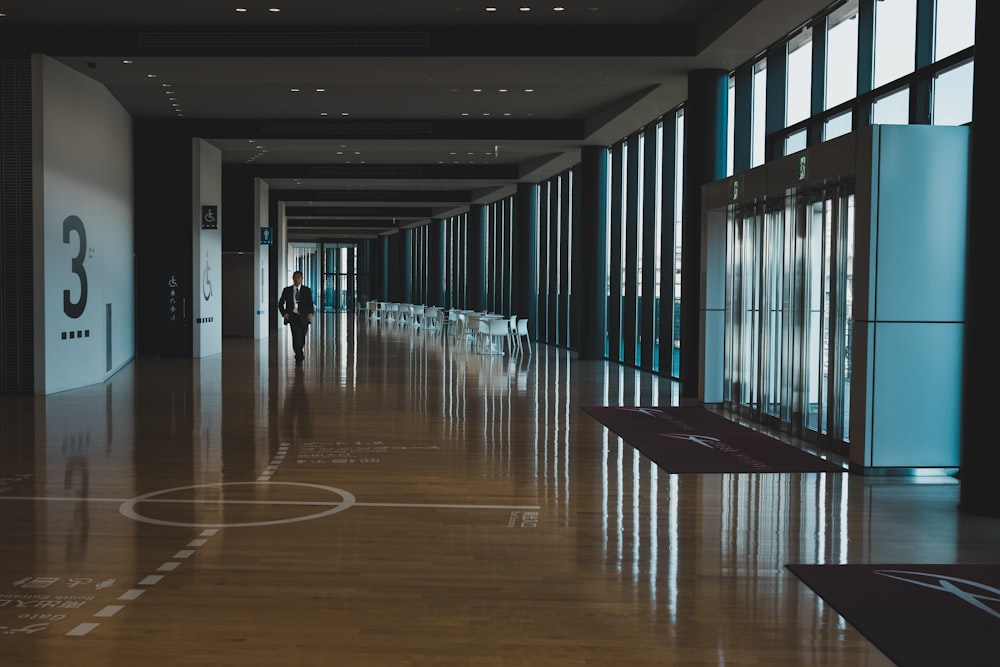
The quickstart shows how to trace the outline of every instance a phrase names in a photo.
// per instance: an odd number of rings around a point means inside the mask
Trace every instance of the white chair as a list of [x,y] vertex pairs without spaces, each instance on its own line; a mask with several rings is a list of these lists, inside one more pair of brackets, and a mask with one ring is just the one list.
[[524,349],[525,345],[521,342],[521,337],[528,342],[526,346],[530,355],[531,351],[531,343],[528,330],[528,319],[517,319],[517,332],[516,336],[519,350]]
[[436,334],[440,332],[441,326],[441,309],[435,306],[424,307],[423,318],[423,323],[424,331],[429,333]]
[[410,309],[411,323],[414,329],[424,326],[424,318],[426,307],[423,305],[414,304],[409,307]]
[[467,338],[471,347],[474,349],[477,347],[482,332],[480,328],[480,318],[478,314],[470,312],[464,314],[466,324],[463,336]]
[[457,322],[455,332],[455,340],[458,341],[468,342],[470,334],[470,325],[467,313],[457,313]]
[[453,308],[448,310],[447,318],[445,322],[445,334],[453,337],[457,336],[459,328],[459,314],[457,310]]
[[516,352],[521,352],[520,339],[517,333],[517,315],[513,315],[507,320],[508,324],[508,346],[512,355]]
[[484,321],[487,325],[486,338],[486,346],[489,353],[502,355],[509,352],[512,353],[512,349],[510,349],[510,323],[508,318],[494,318]]

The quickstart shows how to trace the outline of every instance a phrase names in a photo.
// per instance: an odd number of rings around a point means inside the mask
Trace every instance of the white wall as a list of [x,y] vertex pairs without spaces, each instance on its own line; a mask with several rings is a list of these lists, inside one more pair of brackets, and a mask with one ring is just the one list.
[[269,226],[269,185],[257,177],[254,181],[254,215],[258,237],[255,243],[255,276],[253,292],[255,305],[254,334],[255,339],[269,338],[269,322],[268,318],[271,302],[276,302],[278,297],[272,295],[269,273],[269,262],[270,246],[259,244],[260,229]]
[[34,282],[44,296],[35,300],[35,393],[47,394],[103,382],[135,357],[132,119],[103,85],[48,57],[33,56],[34,190],[35,259]]
[[[222,239],[223,214],[221,203],[221,150],[201,139],[195,138],[192,142],[193,176],[192,200],[193,268],[193,304],[192,314],[193,356],[197,358],[222,353],[222,302],[223,298]],[[202,229],[202,206],[216,206],[218,213],[217,229]]]

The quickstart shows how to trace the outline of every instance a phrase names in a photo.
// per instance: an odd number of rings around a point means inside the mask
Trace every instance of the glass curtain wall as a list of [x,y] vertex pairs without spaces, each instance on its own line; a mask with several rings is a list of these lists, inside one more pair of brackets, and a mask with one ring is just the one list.
[[511,311],[511,285],[512,257],[511,253],[512,233],[513,197],[509,197],[493,203],[487,207],[486,256],[486,276],[487,298],[486,307],[489,311],[506,315]]
[[[727,222],[726,329],[724,333],[724,399],[731,408],[759,422],[780,421],[804,436],[847,451],[852,359],[854,220],[853,184],[841,183],[837,187],[793,193],[779,199],[757,202],[729,211]],[[975,0],[891,0],[863,3],[847,0],[786,39],[786,128],[763,137],[767,62],[752,62],[751,154],[752,167],[763,163],[768,146],[778,143],[786,154],[803,149],[806,137],[826,141],[869,123],[958,125],[971,122],[972,80],[974,64]],[[734,117],[736,95],[730,95],[730,118]],[[822,91],[822,97],[803,95],[808,90]],[[823,111],[809,113],[807,103]],[[822,131],[807,135],[810,126]],[[818,53],[824,62],[811,62]],[[735,141],[730,130],[730,153]]]
[[349,254],[354,256],[354,245],[324,243],[322,247],[323,255],[323,277],[321,286],[316,295],[320,302],[315,305],[324,313],[348,311],[357,300],[357,293],[349,293],[349,285],[357,285],[357,280],[349,280],[348,271],[356,270],[356,266],[353,262],[349,262]]
[[[806,148],[812,136],[806,132],[813,124],[820,129],[817,141],[827,141],[867,124],[921,124],[962,125],[971,122],[976,0],[881,0],[871,3],[847,0],[786,39],[786,128],[764,137],[765,88],[767,64],[764,59],[753,64],[752,166],[762,165],[769,144],[779,145],[783,156]],[[806,114],[809,91],[822,91],[822,111],[814,115]],[[735,118],[735,102],[731,96],[730,117]],[[813,41],[826,47],[824,52],[813,48]],[[812,63],[812,57],[822,57],[822,63]]]
[[[610,360],[671,376],[677,376],[679,356],[679,324],[680,230],[683,147],[683,111],[674,112],[669,143],[664,136],[664,123],[659,121],[642,129],[611,147],[609,190],[610,211],[608,229],[608,314],[607,355]],[[661,311],[665,308],[675,316],[672,331],[662,331]],[[660,348],[663,344],[673,347],[675,352],[668,367],[662,367]],[[663,183],[664,160],[670,160],[672,182]],[[665,234],[672,242],[665,257],[663,241]],[[672,188],[668,198],[664,191],[666,187]],[[664,202],[670,202],[670,209],[664,210]],[[670,145],[670,152],[663,151],[665,145]]]
[[[805,148],[809,140],[828,140],[870,122],[960,124],[970,122],[976,0],[938,0],[927,15],[934,20],[917,20],[933,0],[882,0],[873,4],[847,0],[787,38],[785,53],[786,89],[785,128],[768,137],[765,132],[768,59],[761,58],[740,67],[750,67],[750,167],[761,165],[775,141],[784,155]],[[733,380],[730,399],[762,415],[801,421],[822,434],[838,437],[847,403],[836,392],[849,390],[849,384],[829,381],[849,374],[850,361],[835,354],[831,344],[847,336],[840,328],[849,316],[849,302],[828,302],[850,293],[824,290],[850,279],[839,274],[840,253],[849,253],[850,242],[842,236],[854,209],[838,194],[805,204],[769,203],[733,218],[731,270],[741,272],[729,278],[733,306],[741,315],[741,326],[726,337]],[[673,377],[679,377],[681,232],[684,114],[682,107],[674,112],[672,153],[665,151],[662,124],[645,127],[610,147],[607,276],[608,323],[606,358]],[[543,343],[570,346],[571,259],[577,211],[573,210],[572,173],[567,171],[540,184],[535,268],[538,288],[537,336]],[[487,307],[495,311],[510,314],[514,199],[510,196],[487,207]],[[468,214],[443,220],[447,307],[466,307]],[[413,236],[414,288],[426,298],[428,237],[425,229]],[[674,160],[674,196],[668,197],[660,176],[666,160]],[[794,277],[808,254],[829,273]],[[668,333],[673,352],[669,368],[664,368],[659,349]],[[928,90],[926,118],[919,116],[916,91]],[[732,155],[735,95],[730,95],[729,161]],[[665,332],[659,312],[665,307],[672,309],[672,332]],[[308,248],[290,264],[309,267]],[[664,257],[663,237],[672,239],[673,258]],[[815,114],[816,90],[823,90],[821,111]],[[797,316],[809,312],[811,318],[788,319],[791,306]],[[785,400],[792,391],[803,391],[803,396]],[[812,124],[821,129],[814,136],[806,131]],[[672,263],[674,274],[668,288],[668,269]],[[672,211],[661,210],[671,200]],[[794,245],[808,238],[811,245]]]
[[538,289],[537,335],[539,340],[551,345],[566,347],[570,346],[571,278],[573,240],[572,235],[576,227],[575,212],[573,205],[573,173],[570,169],[540,184],[538,202],[538,219],[536,243],[537,259],[535,263]]
[[321,269],[320,246],[315,243],[289,243],[287,247],[286,265],[288,269],[288,275],[283,278],[285,284],[291,284],[291,273],[300,270],[303,274],[303,283],[313,289],[315,299],[322,299],[322,284],[320,280]]
[[[680,378],[680,350],[681,346],[680,331],[680,315],[682,244],[682,219],[684,182],[683,173],[684,155],[686,148],[684,143],[685,129],[685,121],[684,110],[680,108],[675,115],[674,162],[674,169],[675,179],[674,184],[673,233],[674,247],[673,264],[674,269],[672,302],[673,322],[672,340],[673,352],[670,373],[671,378]],[[671,159],[668,154],[665,159]]]

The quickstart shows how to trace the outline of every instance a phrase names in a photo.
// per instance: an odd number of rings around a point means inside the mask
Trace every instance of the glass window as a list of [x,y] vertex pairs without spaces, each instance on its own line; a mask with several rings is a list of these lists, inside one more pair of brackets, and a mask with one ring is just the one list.
[[673,291],[672,300],[673,332],[672,353],[670,375],[675,378],[680,376],[680,349],[681,345],[680,332],[681,273],[682,255],[682,240],[683,191],[684,187],[683,174],[684,155],[686,151],[684,139],[685,113],[682,108],[678,113],[676,119],[675,190],[674,224]]
[[755,64],[753,70],[752,150],[751,159],[751,166],[755,167],[764,163],[765,151],[766,89],[766,58]]
[[962,125],[972,121],[973,78],[974,63],[970,61],[960,66],[942,73],[934,78],[932,121],[934,125]]
[[841,103],[854,98],[857,94],[858,15],[857,0],[851,0],[830,14],[828,21],[826,80],[826,98],[825,109],[829,109]]
[[806,130],[801,130],[787,136],[785,139],[784,154],[789,155],[805,148],[807,144],[807,134]]
[[874,84],[875,88],[913,72],[915,65],[916,11],[916,0],[879,0],[875,5],[875,35]]
[[975,41],[975,24],[976,0],[938,0],[936,6],[934,60],[937,61],[973,45]]
[[909,124],[909,89],[902,89],[875,101],[873,107],[872,124]]
[[812,33],[811,28],[803,30],[788,42],[788,60],[786,82],[786,105],[785,126],[791,125],[809,117],[811,110],[811,91]]
[[850,133],[852,129],[853,112],[847,112],[826,120],[824,127],[824,140],[828,140]]
[[727,103],[728,107],[727,122],[727,168],[726,175],[731,176],[734,172],[735,127],[735,76],[730,75],[728,79],[728,96]]

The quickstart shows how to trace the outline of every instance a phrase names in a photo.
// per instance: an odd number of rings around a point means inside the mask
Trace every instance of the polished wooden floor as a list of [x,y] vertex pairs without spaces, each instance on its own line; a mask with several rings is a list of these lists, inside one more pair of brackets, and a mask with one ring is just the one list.
[[876,478],[847,474],[665,474],[583,412],[584,404],[679,404],[677,384],[620,365],[576,360],[566,351],[542,345],[516,356],[480,355],[440,337],[329,314],[312,329],[304,367],[295,368],[284,330],[263,341],[225,339],[222,354],[199,360],[139,358],[104,384],[42,397],[0,394],[0,663],[3,667],[56,666],[565,666],[759,665],[780,666],[891,665],[890,660],[782,566],[789,562],[980,562],[994,560],[1000,548],[996,521],[957,511],[959,485],[951,477]]

